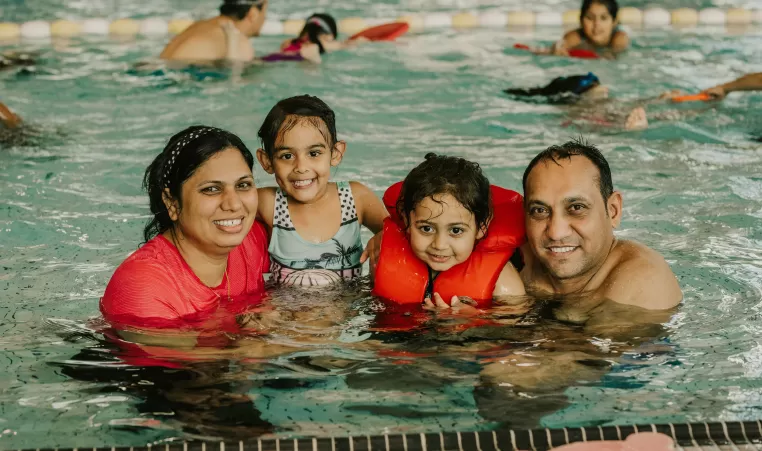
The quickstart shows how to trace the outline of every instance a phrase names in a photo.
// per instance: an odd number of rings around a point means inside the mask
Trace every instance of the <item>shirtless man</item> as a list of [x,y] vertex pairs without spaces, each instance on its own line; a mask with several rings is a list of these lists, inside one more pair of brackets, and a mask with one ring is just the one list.
[[743,76],[737,79],[708,89],[702,92],[709,94],[712,100],[719,100],[724,99],[727,94],[738,91],[753,91],[762,90],[762,72],[758,73],[751,73]]
[[172,39],[160,55],[161,59],[189,62],[229,60],[230,61],[251,61],[254,56],[254,50],[249,40],[250,37],[258,36],[265,19],[268,0],[224,0],[219,16],[195,23],[179,35]]
[[579,141],[572,141],[559,146],[553,146],[538,154],[529,164],[523,176],[526,227],[528,241],[523,248],[525,263],[521,276],[529,293],[542,297],[548,296],[583,297],[591,302],[606,300],[650,310],[666,310],[680,304],[682,292],[672,271],[661,255],[642,244],[632,241],[616,239],[614,229],[619,226],[622,215],[622,194],[613,188],[609,165],[598,149]]

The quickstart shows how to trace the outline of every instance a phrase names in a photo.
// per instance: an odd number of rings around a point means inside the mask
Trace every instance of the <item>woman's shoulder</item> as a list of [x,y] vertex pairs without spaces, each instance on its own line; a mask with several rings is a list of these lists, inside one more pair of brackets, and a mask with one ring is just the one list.
[[170,244],[162,236],[157,236],[150,240],[130,255],[118,266],[111,279],[108,285],[124,285],[126,282],[132,285],[132,281],[145,281],[148,283],[155,283],[159,280],[167,279],[168,268],[174,266],[168,254]]

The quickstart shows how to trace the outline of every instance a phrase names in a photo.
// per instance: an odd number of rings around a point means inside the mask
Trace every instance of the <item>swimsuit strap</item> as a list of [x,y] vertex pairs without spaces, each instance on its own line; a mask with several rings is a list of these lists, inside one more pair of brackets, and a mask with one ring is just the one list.
[[289,214],[287,198],[281,189],[277,187],[275,197],[273,219],[273,227],[277,227],[286,230],[295,230],[295,228]]
[[355,203],[349,182],[343,181],[337,183],[338,193],[341,206],[341,214],[342,219],[341,224],[343,225],[352,222],[357,219],[357,212]]

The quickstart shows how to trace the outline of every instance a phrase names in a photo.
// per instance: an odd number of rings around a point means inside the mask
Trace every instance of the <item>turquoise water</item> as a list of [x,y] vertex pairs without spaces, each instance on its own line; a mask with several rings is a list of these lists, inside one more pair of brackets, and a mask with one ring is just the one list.
[[[33,73],[0,72],[0,95],[37,129],[27,145],[0,147],[0,412],[0,448],[136,445],[180,438],[320,435],[675,421],[740,420],[762,418],[762,180],[762,145],[751,138],[762,135],[761,94],[733,95],[717,106],[680,105],[675,121],[654,121],[646,132],[562,126],[569,113],[555,106],[522,104],[500,95],[503,88],[536,84],[556,76],[592,70],[612,88],[613,98],[627,101],[675,88],[695,90],[762,68],[759,29],[735,35],[715,28],[689,31],[635,30],[635,48],[616,62],[538,58],[508,50],[514,42],[551,42],[558,33],[548,29],[528,35],[504,30],[440,31],[407,37],[396,44],[371,45],[327,56],[322,67],[282,64],[248,69],[241,77],[195,80],[183,73],[139,74],[130,65],[160,52],[161,38],[122,42],[94,39],[57,45],[25,44],[41,53],[41,63]],[[618,236],[639,240],[665,254],[684,288],[685,303],[663,326],[613,331],[560,321],[546,311],[521,326],[452,332],[445,320],[426,333],[411,337],[374,336],[385,342],[381,354],[366,330],[376,308],[363,283],[345,293],[280,293],[278,303],[285,310],[348,304],[348,320],[337,328],[307,331],[330,342],[278,357],[232,361],[222,358],[177,369],[124,366],[97,332],[98,301],[114,268],[139,245],[148,200],[140,189],[141,174],[169,136],[188,125],[199,122],[231,129],[255,148],[257,128],[277,99],[303,93],[319,95],[335,108],[340,137],[348,142],[348,153],[335,178],[361,180],[380,193],[432,151],[465,156],[481,163],[494,183],[519,190],[524,167],[538,151],[582,133],[603,150],[612,165],[615,186],[624,192],[625,219]],[[109,2],[71,2],[59,12],[54,1],[34,11],[22,2],[9,2],[3,12],[21,20],[58,14],[73,17],[124,12]],[[395,3],[353,3],[338,10],[380,16]],[[462,5],[405,3],[398,10],[450,10]],[[299,328],[286,322],[271,344],[289,343]],[[171,11],[182,2],[154,2],[150,14]],[[258,52],[277,48],[279,38],[257,39]],[[655,116],[674,107],[654,104],[647,111]],[[285,15],[290,3],[273,4],[276,13]],[[498,4],[482,3],[462,6],[490,9]],[[259,170],[258,184],[272,182]],[[614,329],[616,315],[602,321]]]

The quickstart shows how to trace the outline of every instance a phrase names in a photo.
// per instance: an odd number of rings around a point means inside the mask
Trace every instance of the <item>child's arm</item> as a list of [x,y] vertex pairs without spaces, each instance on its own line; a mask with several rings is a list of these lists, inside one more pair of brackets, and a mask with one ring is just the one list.
[[258,198],[257,219],[264,223],[266,226],[269,233],[272,229],[274,209],[275,195],[276,189],[273,187],[263,187],[258,189]]
[[389,214],[380,198],[366,186],[358,182],[352,181],[350,185],[354,199],[358,217],[360,224],[368,228],[372,233],[376,234],[383,229],[383,220],[389,216]]
[[[509,260],[506,264],[500,274],[496,283],[493,293],[493,298],[504,303],[506,302],[510,303],[512,300],[507,298],[515,298],[526,294],[525,288],[518,272]],[[521,302],[525,301],[521,298]]]
[[619,53],[629,48],[630,42],[629,36],[623,31],[619,31],[613,36],[610,47],[612,52]]
[[580,35],[576,30],[573,30],[568,32],[564,35],[562,39],[553,44],[551,48],[551,53],[558,56],[568,56],[568,51],[580,45],[582,42]]

